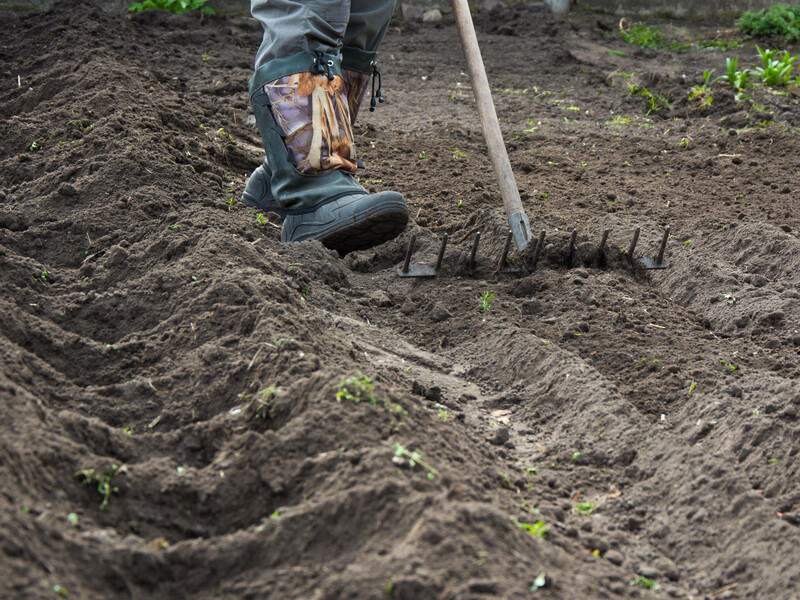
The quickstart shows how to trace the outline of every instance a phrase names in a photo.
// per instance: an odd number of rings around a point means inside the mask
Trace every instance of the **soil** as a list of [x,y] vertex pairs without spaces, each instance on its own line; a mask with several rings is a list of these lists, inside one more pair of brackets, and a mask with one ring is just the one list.
[[[413,221],[397,241],[342,257],[315,242],[281,244],[278,220],[260,217],[238,199],[247,177],[263,158],[245,92],[261,30],[252,19],[237,16],[107,15],[81,2],[61,3],[45,13],[0,12],[0,124],[0,595],[4,598],[392,598],[396,599],[581,598],[800,599],[800,331],[800,190],[797,92],[751,87],[740,100],[718,81],[692,101],[687,94],[709,68],[724,73],[726,56],[753,63],[753,42],[679,52],[626,45],[611,18],[582,12],[558,22],[539,4],[503,7],[475,18],[503,132],[532,228],[547,230],[541,255],[510,253],[518,273],[498,272],[507,226],[451,18],[436,27],[394,22],[381,50],[385,103],[355,124],[369,190],[398,189],[408,200]],[[418,241],[413,263],[434,263],[444,232],[450,238],[437,279],[400,278],[395,271],[413,234]],[[672,24],[697,40],[730,39],[732,22]],[[638,257],[655,257],[666,226],[671,228],[663,270],[643,270]],[[477,230],[482,231],[474,269],[466,263]],[[596,251],[605,228],[610,230],[604,253]],[[653,93],[655,108],[630,83]],[[642,232],[630,263],[632,234]]]

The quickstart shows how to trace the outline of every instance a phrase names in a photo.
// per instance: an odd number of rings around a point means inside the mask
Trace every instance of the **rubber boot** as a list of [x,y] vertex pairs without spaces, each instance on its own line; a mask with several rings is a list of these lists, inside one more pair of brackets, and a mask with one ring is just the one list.
[[[355,123],[359,110],[370,84],[372,80],[372,94],[369,111],[374,111],[378,102],[385,102],[382,95],[380,73],[377,68],[377,52],[363,50],[358,48],[345,46],[342,50],[342,73],[350,116],[351,128]],[[270,185],[271,171],[266,156],[261,165],[256,168],[248,179],[241,200],[247,205],[266,212],[275,212],[283,219],[288,212],[278,204],[271,192]],[[378,83],[376,90],[376,78]]]
[[302,53],[270,61],[257,70],[250,82],[250,98],[266,153],[265,162],[251,177],[243,195],[244,203],[281,214],[283,221],[281,240],[288,241],[318,240],[343,254],[354,250],[370,247],[396,237],[407,226],[408,214],[404,198],[397,192],[367,193],[356,181],[353,175],[358,165],[354,146],[348,99],[338,57],[321,53]]

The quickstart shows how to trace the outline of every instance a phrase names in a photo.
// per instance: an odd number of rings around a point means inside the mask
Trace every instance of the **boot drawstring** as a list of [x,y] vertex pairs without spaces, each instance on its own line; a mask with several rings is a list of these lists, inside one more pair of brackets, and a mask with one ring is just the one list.
[[334,76],[332,70],[334,64],[332,60],[326,60],[322,52],[314,52],[315,56],[314,60],[315,70],[315,74],[323,74],[327,76],[328,80],[333,80]]
[[[381,75],[377,67],[376,61],[371,61],[372,73],[372,84],[370,106],[370,112],[373,112],[378,102],[383,103],[384,99],[382,95],[381,86],[382,86]],[[376,78],[377,80],[377,92],[376,89]]]

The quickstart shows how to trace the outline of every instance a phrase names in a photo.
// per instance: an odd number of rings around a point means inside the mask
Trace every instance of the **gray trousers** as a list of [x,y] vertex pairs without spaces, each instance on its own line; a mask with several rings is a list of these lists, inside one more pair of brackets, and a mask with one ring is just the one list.
[[388,28],[395,0],[251,0],[251,14],[262,24],[264,31],[263,39],[255,60],[255,70],[272,59],[290,56],[297,53],[318,51],[336,55],[345,46],[376,52]]

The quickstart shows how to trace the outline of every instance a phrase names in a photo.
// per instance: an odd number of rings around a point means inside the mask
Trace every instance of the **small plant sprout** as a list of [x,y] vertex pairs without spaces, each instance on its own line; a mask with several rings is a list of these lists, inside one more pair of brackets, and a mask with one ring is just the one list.
[[356,371],[355,375],[345,378],[339,385],[339,390],[336,395],[337,401],[347,400],[356,403],[364,401],[368,402],[374,406],[376,402],[374,395],[374,387],[372,383],[372,379],[364,375],[360,371]]
[[68,598],[69,594],[67,588],[64,587],[58,584],[55,584],[52,589],[54,593],[58,594],[60,597],[64,598]]
[[272,385],[260,391],[251,401],[251,406],[253,406],[253,418],[266,420],[274,418],[276,411],[274,402],[277,389],[276,386]]
[[734,58],[730,57],[726,58],[726,74],[719,79],[725,80],[729,88],[733,89],[738,95],[743,93],[747,87],[749,78],[751,74],[748,69],[738,70],[738,56]]
[[419,153],[418,156],[419,159],[423,159],[427,158],[427,152],[425,151],[423,151]]
[[393,443],[394,457],[394,462],[407,465],[410,469],[414,469],[418,464],[427,471],[427,478],[432,481],[440,473],[424,460],[424,456],[418,451],[410,451],[399,443]]
[[654,591],[660,590],[660,585],[656,582],[641,575],[629,581],[629,585],[634,586],[638,585]]
[[572,454],[571,459],[572,462],[577,462],[579,461],[581,457],[581,452],[579,451],[577,451]]
[[259,212],[256,216],[256,221],[261,224],[265,224],[266,223],[266,219],[263,213]]
[[692,380],[688,391],[686,396],[690,396],[697,386],[697,382],[693,380]]
[[205,52],[204,51],[201,55],[201,60],[204,62],[208,62],[212,58]]
[[36,277],[34,279],[40,283],[45,284],[49,283],[49,279],[51,275],[51,272],[45,269],[46,270],[42,270],[40,274]]
[[543,539],[545,538],[550,526],[541,520],[532,523],[527,523],[512,517],[512,521],[516,526],[530,535]]
[[493,292],[484,291],[482,295],[479,299],[481,310],[485,311],[489,311],[493,306],[492,302],[491,302],[495,295],[495,293]]
[[43,146],[42,145],[39,141],[35,140],[30,144],[28,150],[33,152],[41,150]]
[[505,489],[512,489],[511,481],[508,475],[497,471],[497,476],[500,486]]
[[451,153],[452,151],[452,156],[453,160],[458,160],[459,158],[466,157],[466,153],[456,148],[450,148]]
[[98,492],[103,498],[100,508],[102,511],[107,508],[111,495],[119,492],[118,487],[112,486],[110,482],[119,469],[118,465],[113,464],[99,475],[94,468],[80,470],[73,475],[84,485],[95,485]]
[[545,572],[540,572],[536,577],[530,586],[529,591],[531,592],[535,592],[542,588],[546,586],[546,576]]
[[726,301],[728,305],[732,305],[736,303],[736,299],[732,294],[726,293],[727,294],[723,294],[723,297]]
[[594,512],[596,508],[594,504],[589,502],[583,502],[578,504],[575,508],[575,512],[582,515],[589,516]]
[[281,520],[281,515],[279,514],[279,510],[276,509],[276,510],[272,512],[269,516],[270,520],[277,521]]

